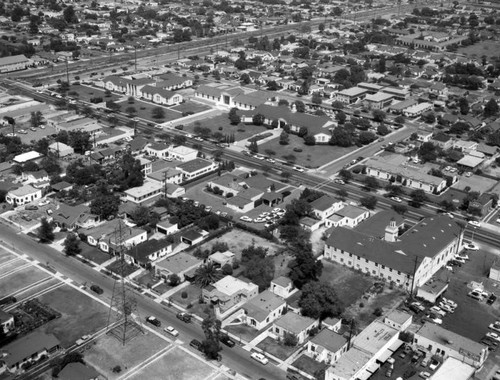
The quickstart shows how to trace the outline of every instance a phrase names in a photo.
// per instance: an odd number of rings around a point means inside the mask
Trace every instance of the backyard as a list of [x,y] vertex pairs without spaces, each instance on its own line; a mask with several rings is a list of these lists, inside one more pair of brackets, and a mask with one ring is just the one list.
[[338,146],[322,145],[308,146],[304,144],[303,138],[289,134],[289,145],[279,145],[279,138],[272,139],[262,144],[258,145],[258,149],[259,153],[279,159],[286,160],[293,164],[297,164],[307,168],[317,168],[327,163],[337,159],[352,152],[356,147],[343,148]]

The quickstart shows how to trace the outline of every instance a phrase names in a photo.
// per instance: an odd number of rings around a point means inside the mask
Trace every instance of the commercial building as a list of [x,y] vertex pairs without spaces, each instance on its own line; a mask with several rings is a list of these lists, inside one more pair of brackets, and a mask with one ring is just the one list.
[[9,56],[0,58],[0,73],[4,73],[26,69],[30,63],[30,60],[23,55],[15,55],[13,56]]
[[157,182],[145,181],[142,186],[131,188],[124,191],[127,200],[137,204],[142,204],[153,199],[158,197],[162,194],[164,189],[163,185]]
[[198,151],[192,148],[187,147],[183,146],[170,146],[168,149],[168,157],[178,161],[185,162],[191,161],[196,159],[198,154]]
[[182,172],[184,181],[188,181],[190,180],[204,175],[216,171],[218,166],[217,163],[200,158],[196,158],[196,159],[180,164],[175,168]]

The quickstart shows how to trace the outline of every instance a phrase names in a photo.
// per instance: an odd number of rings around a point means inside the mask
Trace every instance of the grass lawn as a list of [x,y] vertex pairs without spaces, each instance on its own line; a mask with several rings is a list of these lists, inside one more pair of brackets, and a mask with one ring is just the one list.
[[[33,266],[30,266],[0,279],[0,295],[7,296],[40,280],[49,277],[46,273]],[[21,262],[17,261],[17,265],[21,265]],[[5,271],[4,266],[0,273]]]
[[267,337],[261,342],[257,346],[257,347],[270,354],[282,360],[285,360],[293,354],[299,347],[292,347],[286,346],[282,343],[275,340],[270,337]]
[[[144,101],[136,100],[130,105],[127,100],[118,103],[121,107],[120,111],[124,112],[129,107],[134,107],[137,112],[135,116],[139,118],[147,120],[156,123],[162,123],[180,118],[182,117],[182,113],[174,110],[173,109],[156,104]],[[153,118],[152,114],[152,110],[159,107],[164,110],[165,117],[161,119]]]
[[237,336],[242,340],[248,342],[252,341],[255,338],[261,333],[257,330],[252,328],[251,327],[244,324],[240,324],[238,325],[229,325],[224,328],[227,331]]
[[62,317],[52,321],[42,327],[44,332],[54,334],[61,342],[63,347],[69,347],[79,338],[83,335],[93,333],[106,326],[108,315],[108,308],[104,305],[67,285],[65,285],[39,297],[40,302],[47,304],[54,309],[62,314]]
[[145,270],[142,274],[136,277],[135,276],[135,281],[141,285],[146,286],[150,285],[151,286],[158,282],[158,277],[157,279],[151,271],[149,271]]
[[[199,299],[202,293],[202,289],[195,285],[191,284],[188,286],[183,288],[179,291],[173,294],[171,298],[172,298],[173,302],[177,303],[185,307],[189,304],[198,304]],[[188,294],[186,298],[182,298],[182,295],[184,292]]]
[[[104,102],[111,100],[116,101],[120,99],[120,95],[112,94],[108,97],[105,96],[105,91],[100,89],[83,85],[71,85],[69,92],[76,91],[78,94],[77,98],[85,101],[89,103],[91,98],[102,97]],[[75,95],[70,95],[71,97],[75,97]]]
[[[246,139],[254,135],[266,132],[266,128],[262,126],[256,126],[252,124],[245,124],[241,123],[238,125],[231,125],[228,118],[227,114],[223,114],[221,115],[206,119],[201,121],[201,126],[209,128],[213,132],[220,132],[224,134],[230,134],[234,133],[236,141]],[[184,126],[184,130],[194,134],[194,123]],[[222,127],[222,130],[218,129]]]
[[[121,265],[119,261],[117,260],[107,266],[106,269],[117,274],[121,275]],[[128,263],[125,263],[124,268],[124,277],[126,277],[133,273],[139,269],[139,267],[132,265]]]
[[358,273],[342,265],[324,260],[323,263],[323,270],[320,280],[328,282],[334,286],[342,305],[346,307],[357,301],[370,287],[375,282],[374,278]]
[[[95,345],[91,346],[91,349],[85,352],[85,360],[95,367],[98,371],[105,375],[107,379],[112,380],[122,377],[129,369],[135,367],[155,354],[170,345],[167,341],[146,330],[146,334],[136,336],[128,344],[124,345],[116,338],[109,335],[105,335],[100,338]],[[120,373],[113,373],[112,370],[115,366],[120,366],[122,370]]]
[[207,105],[196,102],[190,101],[189,101],[170,108],[177,111],[181,113],[186,112],[192,112],[197,113],[211,109],[212,108]]
[[[307,168],[316,168],[350,153],[357,148],[355,147],[343,148],[338,146],[322,145],[309,146],[305,145],[303,139],[295,135],[289,134],[289,145],[279,145],[279,137],[258,145],[259,154],[260,153],[268,155],[270,151],[275,153],[270,155],[279,159],[284,159],[284,156],[294,155],[296,158],[294,163]],[[302,149],[302,152],[297,152],[293,150],[296,148]]]
[[214,369],[209,366],[202,361],[193,356],[188,354],[182,349],[175,347],[150,364],[145,367],[129,378],[131,380],[154,379],[177,380],[195,380],[207,378],[211,375]]
[[162,294],[166,292],[171,289],[173,288],[164,282],[163,282],[156,286],[155,286],[153,290],[159,294]]
[[482,56],[485,55],[489,58],[498,56],[498,43],[493,41],[483,41],[473,45],[465,47],[461,47],[457,49],[457,53],[464,54],[469,57],[476,58],[480,61]]
[[126,133],[122,130],[117,128],[103,128],[103,133],[98,136],[100,137],[96,138],[96,140],[97,142],[121,135],[125,134]]
[[99,265],[112,258],[109,254],[103,252],[97,248],[89,245],[89,244],[81,242],[80,246],[82,249],[81,255],[87,259]]
[[299,358],[292,363],[292,366],[309,374],[314,376],[317,371],[320,371],[327,368],[328,367],[326,364],[318,362],[315,360],[304,354],[302,354]]

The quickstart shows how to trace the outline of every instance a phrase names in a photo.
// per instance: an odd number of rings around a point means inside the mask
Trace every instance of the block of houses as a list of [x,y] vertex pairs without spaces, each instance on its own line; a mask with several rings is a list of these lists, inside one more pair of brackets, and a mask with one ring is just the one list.
[[431,278],[424,284],[418,288],[416,294],[418,298],[422,299],[431,303],[436,303],[439,297],[445,293],[448,288],[449,283],[438,278]]
[[246,324],[258,330],[260,330],[280,317],[284,312],[286,308],[286,304],[285,300],[268,290],[266,290],[252,298],[243,304],[242,307],[245,313],[244,318]]
[[275,321],[270,331],[277,337],[280,339],[284,339],[285,333],[292,334],[298,339],[298,344],[303,344],[309,335],[310,331],[314,328],[319,326],[319,320],[312,319],[293,312],[288,312]]
[[421,115],[426,112],[431,111],[434,107],[435,106],[431,103],[427,102],[423,102],[411,106],[406,108],[402,111],[403,116],[414,118]]
[[178,253],[163,259],[155,262],[154,265],[155,270],[158,276],[167,279],[169,275],[174,274],[178,275],[181,281],[184,281],[188,279],[192,279],[194,277],[194,273],[199,266],[202,265],[203,261],[186,252],[180,252]]
[[319,198],[312,202],[311,201],[312,212],[315,217],[321,220],[327,219],[330,216],[344,207],[343,202],[337,200],[327,195],[324,195]]
[[413,345],[418,351],[425,353],[430,357],[434,355],[441,356],[443,360],[449,357],[459,360],[476,368],[481,368],[488,356],[489,352],[487,346],[458,334],[432,323],[426,323],[414,334]]
[[162,74],[158,76],[159,81],[155,85],[156,87],[172,91],[190,87],[193,85],[192,79],[187,77],[182,77],[172,73],[165,73],[167,74]]
[[380,367],[403,343],[399,338],[399,330],[385,324],[379,320],[375,320],[358,335],[352,341],[350,349],[341,356],[334,365],[330,365],[327,369],[325,375],[325,380],[341,380],[368,379],[373,373],[377,371]]
[[395,102],[388,107],[388,111],[397,114],[402,114],[408,109],[418,104],[418,100],[410,98],[399,102]]
[[5,198],[6,202],[14,206],[18,206],[27,204],[35,200],[42,198],[42,190],[33,187],[33,186],[29,184],[21,187],[17,189],[10,190],[7,194]]
[[236,256],[233,252],[232,252],[228,250],[227,251],[221,252],[219,251],[215,252],[209,256],[207,260],[212,263],[218,266],[218,267],[222,267],[225,265],[230,265],[232,266]]
[[375,94],[370,94],[366,95],[363,101],[364,105],[369,108],[372,109],[376,109],[380,110],[390,106],[393,101],[393,95],[391,94],[386,93],[382,92],[379,92]]
[[130,263],[135,265],[139,265],[146,268],[150,265],[155,261],[163,257],[164,257],[172,252],[173,245],[172,241],[165,239],[151,239],[140,243],[134,246],[129,247],[127,251],[124,254],[125,259]]
[[33,161],[37,161],[44,157],[43,156],[42,154],[36,151],[30,151],[15,156],[12,161],[16,164],[22,164]]
[[319,362],[323,362],[326,364],[331,365],[337,362],[342,355],[347,351],[348,345],[347,339],[335,332],[328,329],[323,329],[308,341],[306,347],[306,354]]
[[143,185],[125,190],[124,192],[126,200],[138,204],[142,204],[153,201],[162,195],[164,191],[164,186],[157,182],[145,180]]
[[15,340],[2,348],[3,355],[2,360],[6,366],[8,372],[15,373],[21,369],[24,364],[39,360],[44,355],[49,356],[57,352],[61,348],[59,340],[53,335],[44,333],[39,331],[36,331]]
[[141,173],[144,175],[142,176],[147,176],[152,173],[152,161],[149,160],[141,156],[140,156],[136,158],[139,162],[141,167]]
[[176,223],[171,223],[171,222],[167,220],[162,220],[164,221],[159,221],[156,225],[156,232],[161,233],[167,235],[173,234],[179,231],[178,224]]
[[167,197],[170,198],[177,198],[183,196],[185,193],[185,188],[174,183],[170,184],[169,184],[167,188]]
[[270,290],[281,298],[286,299],[299,290],[294,286],[293,282],[289,277],[281,276],[272,280],[270,286]]
[[87,236],[87,242],[92,246],[98,246],[103,251],[109,253],[114,252],[117,243],[119,239],[120,229],[122,238],[121,244],[127,248],[138,244],[147,240],[147,233],[145,230],[128,226],[119,219],[114,219],[98,226],[87,230],[82,230],[78,231],[81,232]]
[[340,329],[342,325],[342,320],[338,318],[330,317],[328,317],[322,321],[322,327],[324,327],[334,332],[339,332]]
[[0,327],[5,335],[7,333],[10,331],[14,328],[14,316],[9,313],[4,311],[0,308]]
[[384,317],[383,322],[388,325],[400,331],[405,331],[412,323],[412,315],[404,311],[395,309],[390,312]]
[[182,172],[184,181],[188,181],[190,180],[204,175],[215,171],[218,167],[217,163],[205,159],[199,158],[194,159],[180,164],[175,168]]
[[220,313],[224,313],[234,306],[241,302],[243,303],[258,295],[258,286],[254,283],[230,276],[225,276],[225,277],[211,285],[208,286],[202,289],[202,295],[205,302],[210,303],[217,306]]
[[48,174],[45,170],[40,170],[36,171],[31,171],[23,172],[21,176],[22,179],[25,184],[32,184],[37,187],[39,187],[38,185],[44,182],[47,183],[50,179],[49,175]]
[[457,165],[461,168],[465,170],[474,172],[479,169],[485,160],[484,158],[469,154],[466,154],[465,156],[458,161],[457,160]]
[[352,228],[357,226],[364,220],[368,219],[370,216],[370,212],[363,208],[356,206],[351,205],[347,205],[337,211],[331,216],[324,221],[327,228],[334,227],[347,226]]
[[384,230],[384,239],[379,238],[381,232],[372,233],[354,228],[338,227],[333,229],[325,244],[324,258],[332,260],[346,266],[357,269],[365,273],[392,283],[407,290],[413,290],[424,284],[440,269],[459,252],[462,246],[464,232],[456,221],[443,215],[423,219],[400,236],[396,220],[391,220]]

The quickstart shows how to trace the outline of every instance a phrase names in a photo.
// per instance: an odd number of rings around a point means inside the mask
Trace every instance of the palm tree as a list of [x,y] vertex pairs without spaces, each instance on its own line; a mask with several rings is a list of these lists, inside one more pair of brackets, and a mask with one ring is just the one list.
[[223,277],[222,272],[215,267],[213,263],[209,262],[209,263],[202,265],[196,270],[194,282],[202,288],[206,287],[212,283],[217,281]]

